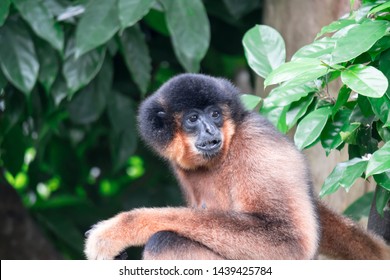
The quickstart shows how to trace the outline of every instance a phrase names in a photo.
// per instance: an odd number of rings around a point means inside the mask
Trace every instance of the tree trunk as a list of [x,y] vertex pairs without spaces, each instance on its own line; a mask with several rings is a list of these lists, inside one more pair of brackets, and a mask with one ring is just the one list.
[[0,173],[0,259],[60,259],[62,258],[47,239],[42,233],[23,205],[18,195],[14,189],[6,183]]

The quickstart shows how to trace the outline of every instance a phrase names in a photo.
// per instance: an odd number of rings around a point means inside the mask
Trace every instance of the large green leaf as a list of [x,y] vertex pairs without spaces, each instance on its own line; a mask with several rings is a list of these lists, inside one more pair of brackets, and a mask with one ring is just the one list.
[[382,216],[382,219],[384,216],[384,210],[387,206],[390,200],[390,191],[381,187],[378,187],[376,193],[376,209],[378,213]]
[[205,55],[209,46],[210,40],[210,27],[208,18],[205,9],[201,0],[186,1],[178,0],[162,0],[165,10],[167,25],[170,32],[175,54],[179,61],[186,71],[191,72],[198,72],[200,66],[200,62]]
[[390,172],[386,172],[382,173],[374,175],[373,176],[377,184],[379,185],[385,189],[389,191],[390,191]]
[[76,28],[76,50],[75,55],[78,57],[94,49],[110,40],[120,27],[120,23],[118,17],[118,9],[117,0],[112,1],[102,0],[91,0],[87,6],[85,12]]
[[330,194],[335,192],[341,187],[345,188],[348,191],[350,188],[359,177],[361,177],[367,166],[367,159],[355,158],[346,162],[338,163],[334,169],[325,181],[322,187],[319,195],[322,197]]
[[304,58],[314,58],[325,61],[330,61],[331,55],[336,43],[336,40],[333,38],[325,37],[321,39],[303,47],[296,52],[291,59],[292,61],[297,60]]
[[336,45],[332,53],[332,63],[336,64],[342,62],[348,61],[353,59],[363,53],[367,51],[380,39],[388,33],[388,29],[390,26],[390,22],[377,20],[375,21],[366,21],[361,24],[355,26],[348,31],[345,35],[341,37],[336,41]]
[[288,128],[288,130],[292,128],[298,121],[302,116],[304,116],[308,109],[311,103],[313,102],[314,96],[315,95],[311,94],[301,99],[290,104],[289,108],[286,114],[286,124]]
[[248,110],[252,110],[256,108],[261,101],[261,98],[258,96],[251,94],[242,94],[240,97],[241,101],[246,109]]
[[385,145],[375,152],[372,155],[369,161],[366,172],[366,177],[368,177],[372,175],[390,171],[390,142],[387,142]]
[[313,92],[317,91],[317,88],[314,83],[310,83],[297,86],[288,86],[288,84],[284,84],[280,86],[273,89],[265,100],[266,103],[275,106],[285,106],[306,96]]
[[370,10],[369,14],[373,14],[387,9],[390,9],[390,2],[386,2],[384,3],[380,5],[379,5],[371,10]]
[[151,78],[151,59],[149,53],[148,47],[145,41],[144,36],[142,32],[138,26],[134,26],[125,30],[120,38],[121,47],[122,53],[125,59],[126,64],[131,74],[134,81],[143,94],[145,94]]
[[270,73],[265,80],[264,85],[266,86],[279,83],[298,78],[301,84],[312,81],[324,75],[328,72],[328,68],[322,64],[320,60],[311,58],[303,59],[303,58],[298,61],[293,61],[283,64],[279,67]]
[[343,141],[339,133],[344,130],[348,127],[349,123],[348,121],[351,114],[351,110],[346,109],[344,110],[340,110],[335,116],[333,120],[329,119],[321,134],[321,143],[327,154],[331,153],[331,150],[335,149],[343,143]]
[[367,66],[360,64],[351,66],[346,70],[341,72],[341,77],[342,81],[353,90],[358,93],[365,96],[377,98],[381,97],[386,91],[388,87],[388,81],[382,72],[371,66]]
[[50,44],[56,49],[61,52],[62,52],[64,45],[64,33],[59,23],[55,21],[45,6],[41,1],[31,0],[13,0],[13,2],[19,11],[21,15],[28,23],[36,34],[40,37],[45,40]]
[[332,23],[328,25],[323,27],[319,33],[317,34],[316,38],[318,38],[322,36],[327,33],[332,33],[337,31],[345,27],[356,23],[356,21],[352,19],[340,19],[340,20],[332,22]]
[[1,68],[5,76],[13,85],[26,94],[30,93],[36,82],[38,76],[39,64],[32,39],[29,33],[21,21],[12,21],[7,22],[4,26],[0,28],[0,60]]
[[336,102],[332,109],[332,117],[334,117],[340,108],[347,102],[351,92],[351,89],[349,88],[345,85],[343,85],[340,89],[338,94]]
[[114,164],[114,170],[117,170],[122,167],[135,152],[137,140],[136,118],[135,116],[134,105],[130,99],[117,92],[113,92],[108,102],[108,114],[112,129],[112,133],[110,137],[110,144],[112,157]]
[[10,1],[11,0],[4,0],[0,1],[0,27],[2,26],[7,18],[9,13]]
[[[381,54],[379,62],[379,70],[386,76],[389,81],[390,79],[390,62],[389,64],[390,58],[390,49]],[[388,87],[386,92],[388,96],[389,98],[390,96],[390,87]]]
[[389,97],[386,96],[388,95],[384,95],[380,98],[368,98],[369,101],[371,105],[371,107],[377,117],[384,123],[384,127],[386,127],[390,126],[390,101]]
[[155,1],[156,0],[118,0],[118,4],[119,18],[121,25],[122,29],[133,25],[136,23],[146,15],[152,6]]
[[112,65],[110,59],[106,59],[99,73],[96,77],[86,88],[82,90],[74,96],[69,104],[68,109],[70,119],[75,123],[80,124],[87,124],[91,123],[95,121],[99,118],[106,106],[108,97],[111,92],[113,73]]
[[45,89],[48,94],[56,78],[59,71],[59,60],[56,51],[47,43],[43,41],[39,41],[36,45],[37,52],[40,64],[39,74],[38,79]]
[[286,56],[285,44],[283,39],[277,31],[271,27],[263,25],[257,25],[245,33],[243,40],[243,44],[246,58],[250,67],[261,77],[265,78],[275,69],[285,62]]
[[323,107],[312,112],[302,119],[298,125],[296,132],[294,136],[294,141],[297,147],[301,150],[313,143],[320,137],[322,131],[325,126],[329,116],[331,113],[331,107]]
[[68,40],[66,49],[64,62],[62,72],[66,81],[71,94],[72,94],[81,88],[85,86],[96,76],[100,69],[103,63],[105,55],[106,49],[104,48],[99,48],[89,52],[85,54],[78,58],[75,57],[75,43],[73,38]]

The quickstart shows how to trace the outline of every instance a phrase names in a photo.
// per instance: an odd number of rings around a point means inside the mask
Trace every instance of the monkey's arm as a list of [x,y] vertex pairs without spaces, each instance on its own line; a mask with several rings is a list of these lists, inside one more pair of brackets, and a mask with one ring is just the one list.
[[347,218],[340,215],[332,211],[322,203],[318,201],[318,207],[321,224],[321,230],[322,236],[320,244],[320,253],[327,255],[337,259],[390,259],[390,248],[383,240],[361,228],[355,223]]
[[272,223],[264,216],[255,216],[248,214],[233,212],[224,212],[185,208],[142,208],[119,214],[110,219],[97,224],[91,231],[86,242],[85,253],[89,259],[112,259],[127,247],[144,245],[154,233],[162,231],[173,231],[180,235],[198,242],[227,259],[277,259],[289,257],[294,258],[305,258],[294,240],[294,232],[289,231],[283,223]]

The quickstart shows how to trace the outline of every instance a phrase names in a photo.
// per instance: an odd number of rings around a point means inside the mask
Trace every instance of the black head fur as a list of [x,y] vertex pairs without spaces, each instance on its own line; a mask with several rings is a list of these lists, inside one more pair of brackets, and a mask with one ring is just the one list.
[[140,106],[138,117],[139,130],[142,137],[148,144],[155,148],[164,148],[173,139],[174,135],[177,130],[174,118],[176,114],[185,112],[191,109],[203,109],[212,105],[226,106],[230,111],[230,116],[236,124],[240,123],[248,112],[245,109],[240,101],[239,92],[229,81],[221,78],[217,78],[201,74],[182,74],[172,78],[165,83],[152,95],[147,98]]

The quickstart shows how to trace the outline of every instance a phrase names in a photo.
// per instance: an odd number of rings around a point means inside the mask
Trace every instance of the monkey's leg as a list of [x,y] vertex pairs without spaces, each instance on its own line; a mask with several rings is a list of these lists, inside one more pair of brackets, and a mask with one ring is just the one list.
[[351,220],[336,213],[335,213],[319,201],[318,206],[321,225],[321,231],[322,235],[320,245],[320,253],[338,259],[390,259],[390,247],[386,245],[384,241],[378,237],[364,230]]
[[152,236],[148,241],[145,246],[143,254],[143,259],[148,260],[218,260],[223,259],[222,257],[201,244],[197,242],[181,236],[173,232],[167,231],[161,231],[152,235]]
[[203,245],[227,259],[311,259],[315,253],[305,247],[305,242],[309,234],[317,234],[297,230],[287,217],[278,217],[275,212],[271,215],[261,214],[253,215],[245,213],[214,211],[186,208],[144,208],[122,213],[110,219],[97,224],[92,230],[86,242],[85,253],[89,259],[111,259],[126,247],[144,245],[154,233],[161,231],[171,231]]

